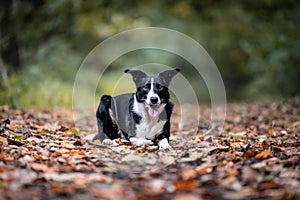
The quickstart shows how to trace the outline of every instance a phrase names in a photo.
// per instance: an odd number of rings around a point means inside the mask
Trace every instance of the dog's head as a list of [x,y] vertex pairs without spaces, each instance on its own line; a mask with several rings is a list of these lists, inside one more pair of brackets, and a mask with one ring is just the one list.
[[137,70],[131,70],[127,69],[123,72],[128,73],[130,73],[132,76],[134,82],[135,82],[137,90],[136,93],[136,98],[139,103],[144,103],[146,108],[147,108],[149,115],[153,117],[157,116],[160,112],[161,110],[161,106],[166,104],[169,100],[169,94],[168,87],[172,79],[180,70],[179,68],[175,68],[177,69],[168,70],[160,73],[155,76],[147,76],[144,72]]

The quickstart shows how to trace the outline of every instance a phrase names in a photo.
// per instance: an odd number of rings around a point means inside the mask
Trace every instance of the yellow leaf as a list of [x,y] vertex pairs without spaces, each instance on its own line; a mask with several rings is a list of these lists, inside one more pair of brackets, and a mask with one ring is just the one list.
[[269,136],[274,137],[277,135],[275,130],[274,129],[270,129],[269,131],[268,129],[268,134]]
[[81,135],[79,134],[78,130],[74,127],[73,127],[68,130],[74,134],[74,135],[79,136]]

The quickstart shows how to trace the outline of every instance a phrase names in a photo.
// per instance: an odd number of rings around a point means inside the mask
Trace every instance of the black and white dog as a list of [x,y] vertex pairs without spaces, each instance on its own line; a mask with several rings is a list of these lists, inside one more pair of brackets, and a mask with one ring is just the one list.
[[96,113],[98,128],[98,133],[94,136],[93,140],[100,139],[105,144],[111,144],[113,139],[120,138],[128,140],[135,146],[139,146],[153,144],[153,143],[158,145],[160,149],[165,149],[169,148],[170,124],[170,119],[173,107],[173,103],[169,101],[170,96],[169,95],[168,87],[172,79],[180,70],[177,68],[172,70],[168,70],[160,73],[155,76],[147,76],[144,72],[137,70],[132,70],[126,69],[124,72],[132,75],[133,80],[136,85],[136,93],[123,94],[113,97],[107,95],[103,95],[97,110]]

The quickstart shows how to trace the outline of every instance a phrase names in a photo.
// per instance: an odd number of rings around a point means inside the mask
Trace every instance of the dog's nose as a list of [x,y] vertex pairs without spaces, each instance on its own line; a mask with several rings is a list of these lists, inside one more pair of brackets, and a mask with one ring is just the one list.
[[152,104],[156,104],[158,102],[158,98],[156,97],[151,97],[150,100]]

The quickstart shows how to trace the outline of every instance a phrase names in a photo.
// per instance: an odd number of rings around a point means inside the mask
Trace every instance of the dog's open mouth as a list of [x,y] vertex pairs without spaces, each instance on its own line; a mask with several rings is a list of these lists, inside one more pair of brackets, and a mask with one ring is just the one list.
[[159,113],[159,105],[157,105],[149,104],[145,102],[145,106],[147,110],[149,115],[152,117],[156,117]]

